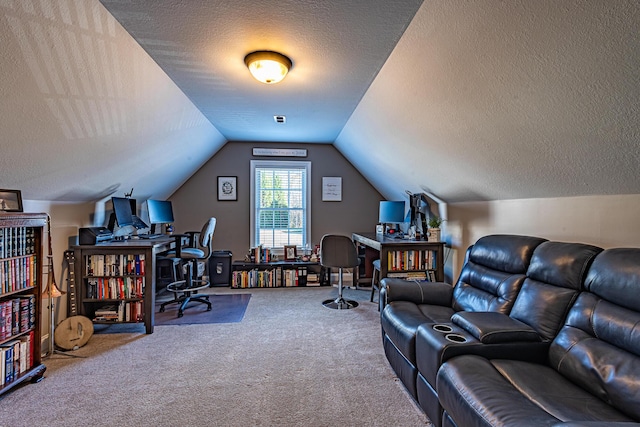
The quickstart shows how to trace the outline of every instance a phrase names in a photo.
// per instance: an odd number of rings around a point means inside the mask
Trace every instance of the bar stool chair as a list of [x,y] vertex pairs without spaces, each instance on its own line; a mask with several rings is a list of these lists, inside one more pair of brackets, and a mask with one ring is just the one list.
[[373,270],[371,288],[370,302],[374,302],[374,296],[376,289],[379,295],[380,287],[380,272],[381,268],[380,263],[380,259],[377,259],[372,262]]
[[327,234],[322,237],[320,244],[321,248],[320,255],[320,263],[323,267],[330,268],[339,268],[338,298],[323,301],[323,305],[328,308],[335,309],[350,309],[358,306],[358,302],[351,300],[347,300],[343,298],[343,268],[357,268],[360,262],[355,244],[349,237],[341,235],[335,235]]

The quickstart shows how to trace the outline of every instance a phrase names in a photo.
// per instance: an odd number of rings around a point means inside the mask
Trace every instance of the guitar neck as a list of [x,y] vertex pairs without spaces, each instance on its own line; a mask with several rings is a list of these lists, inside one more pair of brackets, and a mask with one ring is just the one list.
[[65,253],[65,259],[67,263],[68,267],[68,301],[69,305],[68,310],[69,316],[73,316],[77,315],[76,293],[75,282],[75,258],[74,251],[68,249]]

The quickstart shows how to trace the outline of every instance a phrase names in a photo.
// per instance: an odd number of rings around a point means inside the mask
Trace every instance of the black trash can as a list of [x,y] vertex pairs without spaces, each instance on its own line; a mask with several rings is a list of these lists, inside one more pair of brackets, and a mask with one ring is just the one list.
[[227,250],[218,250],[213,252],[209,261],[209,273],[211,286],[231,286],[231,274],[232,252]]

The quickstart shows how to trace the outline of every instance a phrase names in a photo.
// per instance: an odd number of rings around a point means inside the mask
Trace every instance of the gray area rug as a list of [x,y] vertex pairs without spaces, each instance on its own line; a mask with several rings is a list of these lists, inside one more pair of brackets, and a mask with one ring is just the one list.
[[[209,295],[209,300],[212,305],[212,309],[207,312],[207,305],[196,301],[188,303],[181,318],[177,316],[180,304],[176,303],[166,305],[164,313],[159,311],[162,301],[156,301],[155,325],[205,324],[210,323],[232,323],[242,321],[251,296],[251,294],[230,293],[216,294]],[[171,297],[163,301],[171,301]]]
[[[357,309],[339,311],[327,309],[320,303],[336,294],[335,287],[284,289],[211,289],[214,294],[247,292],[252,295],[243,320],[237,323],[156,326],[154,334],[146,335],[142,325],[120,325],[119,333],[99,333],[94,335],[87,345],[72,353],[86,358],[72,358],[56,354],[44,360],[47,370],[43,382],[21,386],[0,398],[0,426],[11,426],[280,426],[422,426],[430,424],[394,375],[383,353],[377,305],[368,301],[369,291],[345,290],[345,295],[360,302]],[[117,331],[118,324],[109,328]]]

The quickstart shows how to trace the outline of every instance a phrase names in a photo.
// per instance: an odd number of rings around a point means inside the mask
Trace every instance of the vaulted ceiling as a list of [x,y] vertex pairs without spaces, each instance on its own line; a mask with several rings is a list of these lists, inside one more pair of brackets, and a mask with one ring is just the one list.
[[[24,198],[39,200],[95,200],[117,189],[135,188],[137,197],[167,197],[228,141],[333,143],[381,193],[390,198],[402,197],[405,191],[430,191],[448,202],[600,194],[640,193],[636,172],[640,163],[640,38],[640,5],[635,0],[599,1],[419,1],[361,0],[357,1],[121,0],[0,1],[1,144],[0,187],[22,189]],[[279,84],[263,85],[252,79],[243,63],[244,54],[261,49],[281,51],[294,61],[290,74]],[[275,124],[273,115],[287,115],[286,125]]]

